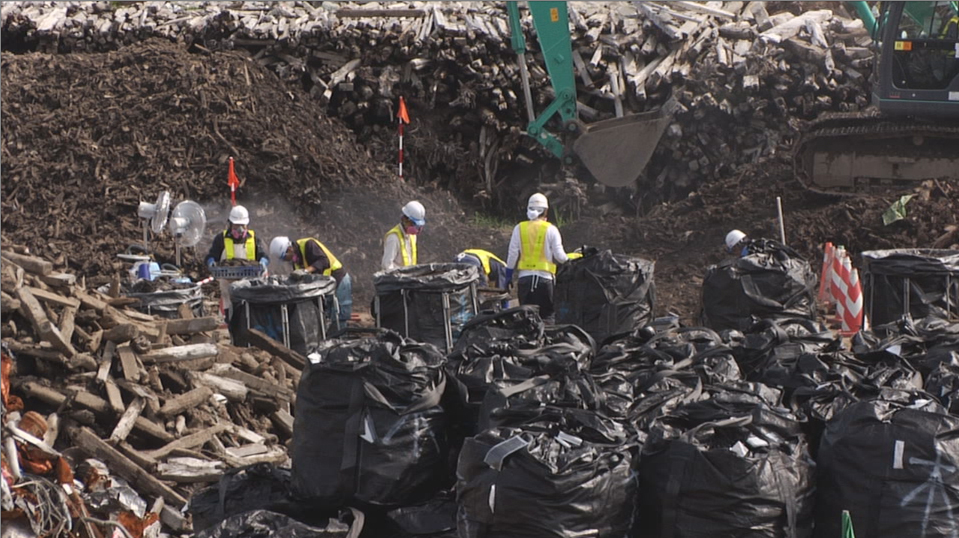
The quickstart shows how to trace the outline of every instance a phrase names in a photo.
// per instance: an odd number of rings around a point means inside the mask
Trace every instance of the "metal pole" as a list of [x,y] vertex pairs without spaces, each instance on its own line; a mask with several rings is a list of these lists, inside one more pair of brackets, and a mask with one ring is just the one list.
[[318,312],[320,323],[319,321],[321,336],[321,340],[326,340],[326,336],[325,303],[325,297],[320,295],[317,299]]
[[778,218],[779,228],[781,241],[784,245],[786,242],[784,227],[784,222],[782,205],[781,198],[777,196],[776,199]]

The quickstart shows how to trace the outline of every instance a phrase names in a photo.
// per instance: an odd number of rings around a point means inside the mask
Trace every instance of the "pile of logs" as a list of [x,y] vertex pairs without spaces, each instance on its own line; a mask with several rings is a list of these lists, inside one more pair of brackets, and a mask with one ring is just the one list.
[[[110,3],[100,2],[13,3],[2,6],[3,46],[62,52],[111,49],[134,40],[158,36],[190,43],[200,51],[246,46],[256,60],[274,70],[281,79],[301,85],[351,126],[388,163],[396,151],[391,124],[400,93],[412,104],[414,121],[422,110],[454,133],[420,143],[408,141],[410,176],[447,185],[468,180],[480,196],[490,197],[509,172],[503,164],[546,158],[520,131],[528,121],[515,57],[510,46],[507,14],[501,3],[483,2],[322,3],[310,2],[179,3],[173,2]],[[663,199],[681,197],[701,183],[727,175],[738,166],[766,158],[788,146],[800,121],[828,111],[858,111],[869,103],[866,81],[871,65],[870,38],[861,22],[844,13],[842,5],[800,13],[769,13],[764,2],[570,2],[569,8],[581,117],[587,122],[655,108],[674,95],[682,106],[640,185]],[[536,112],[542,111],[553,95],[543,62],[534,54],[529,59]],[[535,51],[539,47],[526,16],[527,43]]]
[[[17,500],[19,484],[38,472],[24,458],[37,452],[54,462],[65,457],[72,468],[105,466],[110,475],[124,479],[146,501],[152,502],[153,519],[179,534],[189,530],[189,521],[180,513],[194,486],[217,481],[226,470],[261,462],[282,463],[288,459],[285,443],[292,437],[291,407],[304,358],[253,329],[256,344],[267,350],[237,348],[214,340],[225,335],[216,317],[194,318],[189,308],[182,308],[181,319],[161,319],[138,312],[132,300],[87,289],[71,274],[54,271],[51,262],[6,248],[2,252],[2,341],[4,349],[4,475],[13,477],[4,487]],[[80,497],[88,495],[94,486],[77,472],[77,478],[87,485]],[[116,520],[116,513],[94,514],[103,519]],[[11,403],[18,397],[23,399],[19,406]]]

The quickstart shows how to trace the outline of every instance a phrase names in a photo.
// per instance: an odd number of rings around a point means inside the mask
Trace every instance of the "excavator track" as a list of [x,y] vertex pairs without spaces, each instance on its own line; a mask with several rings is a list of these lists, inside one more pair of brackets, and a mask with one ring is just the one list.
[[828,194],[888,194],[912,188],[919,182],[930,179],[959,180],[959,122],[921,122],[909,119],[887,118],[874,113],[832,114],[812,123],[798,140],[794,152],[794,169],[797,177],[807,189]]

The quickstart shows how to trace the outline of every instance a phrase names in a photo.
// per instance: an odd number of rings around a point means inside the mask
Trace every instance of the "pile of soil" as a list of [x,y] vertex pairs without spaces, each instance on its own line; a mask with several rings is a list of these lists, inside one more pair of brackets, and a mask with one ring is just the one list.
[[[265,245],[276,235],[313,236],[324,242],[344,263],[353,276],[356,308],[363,309],[372,298],[372,274],[380,268],[382,235],[399,220],[401,206],[410,199],[423,200],[429,223],[420,239],[420,262],[446,262],[464,248],[485,248],[505,257],[512,223],[523,218],[523,198],[495,224],[476,225],[471,204],[464,205],[437,183],[415,187],[398,179],[390,161],[358,142],[352,131],[295,85],[285,85],[243,51],[194,54],[177,45],[157,39],[109,53],[57,55],[4,53],[0,65],[4,82],[2,149],[2,221],[4,242],[25,245],[90,280],[129,268],[115,256],[142,239],[137,203],[154,201],[161,190],[172,192],[173,203],[190,198],[205,206],[208,223],[204,240],[186,255],[188,270],[196,279],[206,276],[202,262],[213,235],[224,229],[230,205],[226,163],[232,156],[242,182],[237,199],[251,211],[252,227]],[[586,244],[656,261],[657,315],[674,312],[694,324],[705,267],[723,259],[722,240],[728,229],[738,228],[755,237],[777,237],[775,197],[783,198],[787,242],[817,266],[824,240],[842,244],[852,252],[884,248],[930,247],[956,219],[957,185],[932,183],[921,187],[906,219],[884,227],[880,215],[896,198],[835,197],[806,192],[792,176],[792,163],[784,153],[700,188],[681,201],[657,205],[640,216],[622,214],[620,207],[582,207],[576,220],[560,222],[567,249]],[[418,113],[420,143],[427,147],[451,146],[444,134],[455,111],[437,103],[438,113]],[[160,263],[173,261],[173,239],[167,233],[150,242]],[[554,174],[555,160],[545,155],[529,169],[542,177]],[[411,107],[429,110],[425,103],[410,102]]]

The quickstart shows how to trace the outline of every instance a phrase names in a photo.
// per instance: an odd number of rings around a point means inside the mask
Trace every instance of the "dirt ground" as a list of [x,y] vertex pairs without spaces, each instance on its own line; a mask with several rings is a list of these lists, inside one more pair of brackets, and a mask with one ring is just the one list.
[[[2,152],[2,236],[4,243],[22,244],[96,283],[127,267],[116,255],[142,239],[137,202],[153,202],[160,190],[171,190],[174,203],[190,198],[205,206],[208,222],[205,238],[187,258],[187,269],[197,279],[206,275],[201,260],[214,234],[223,229],[230,206],[226,159],[233,156],[242,182],[238,199],[252,211],[251,226],[266,243],[275,235],[314,236],[325,242],[353,274],[356,308],[363,309],[373,296],[372,276],[380,264],[382,235],[398,221],[401,206],[410,199],[422,199],[428,210],[428,224],[420,240],[420,262],[447,262],[462,248],[484,248],[505,256],[511,225],[523,218],[524,199],[494,213],[437,185],[399,182],[391,164],[358,141],[352,131],[302,91],[281,85],[269,71],[248,60],[244,52],[193,54],[174,44],[154,41],[105,54],[44,55],[3,53]],[[931,247],[957,219],[957,185],[930,183],[918,188],[905,219],[884,227],[880,215],[897,197],[833,197],[806,192],[794,178],[787,147],[776,158],[745,168],[676,202],[659,204],[639,216],[610,201],[633,196],[628,190],[607,191],[559,224],[568,250],[586,244],[656,261],[657,314],[676,313],[688,324],[695,323],[702,277],[707,266],[723,259],[722,240],[728,230],[736,227],[755,237],[778,238],[775,197],[782,197],[787,242],[819,267],[825,240],[844,245],[852,254],[871,249]],[[422,144],[442,145],[448,113],[420,114]],[[173,241],[167,233],[151,243],[160,262],[173,261]],[[551,170],[555,162],[543,153],[542,170]],[[570,208],[557,207],[561,215],[572,215]]]

